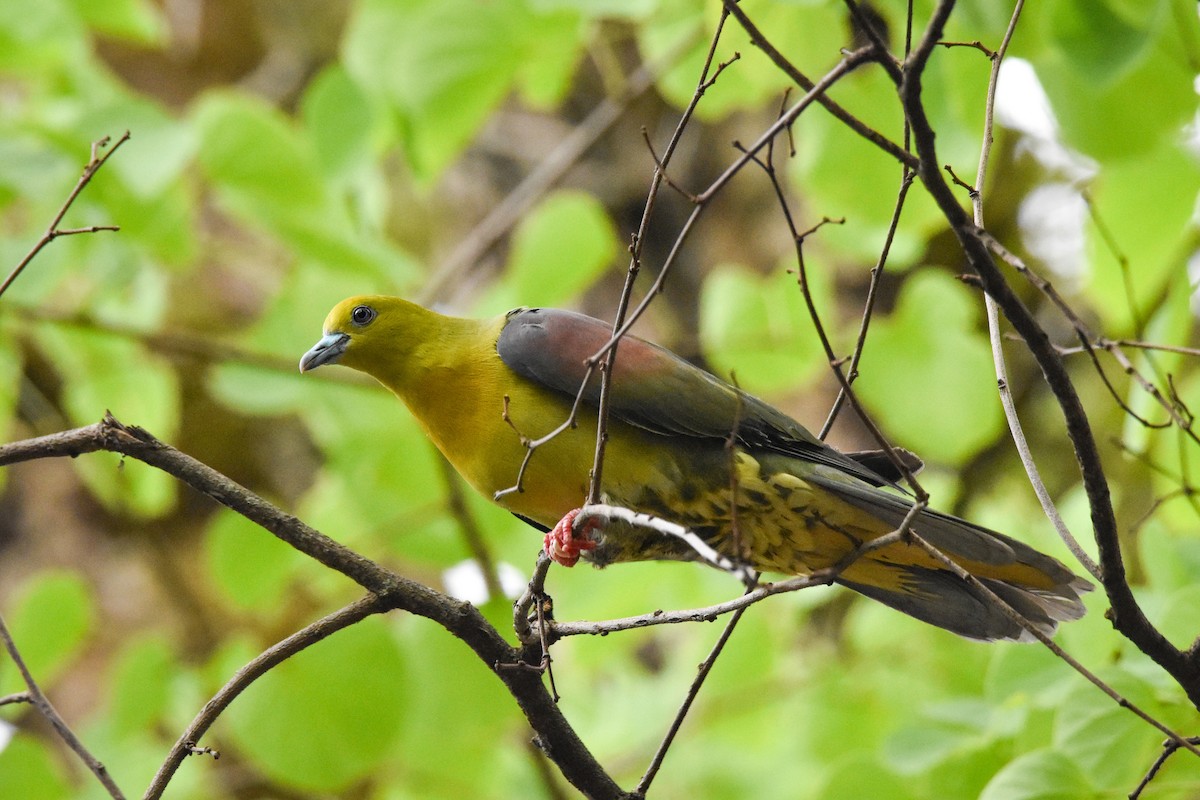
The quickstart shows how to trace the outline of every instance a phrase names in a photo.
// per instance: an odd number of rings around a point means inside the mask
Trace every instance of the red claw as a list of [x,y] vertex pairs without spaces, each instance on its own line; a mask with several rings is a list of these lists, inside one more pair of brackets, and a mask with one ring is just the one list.
[[576,518],[581,513],[581,509],[574,509],[566,514],[544,538],[544,549],[551,559],[562,566],[569,567],[574,566],[578,561],[582,552],[594,549],[598,543],[589,535],[602,526],[597,518],[588,519],[584,524],[580,536],[575,536],[573,529]]

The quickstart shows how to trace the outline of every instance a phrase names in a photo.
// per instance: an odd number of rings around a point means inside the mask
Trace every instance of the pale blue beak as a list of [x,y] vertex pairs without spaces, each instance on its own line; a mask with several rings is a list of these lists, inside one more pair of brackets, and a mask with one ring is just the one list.
[[346,349],[350,339],[348,334],[340,332],[328,333],[301,357],[299,364],[299,369],[301,373],[307,372],[325,364],[336,363]]

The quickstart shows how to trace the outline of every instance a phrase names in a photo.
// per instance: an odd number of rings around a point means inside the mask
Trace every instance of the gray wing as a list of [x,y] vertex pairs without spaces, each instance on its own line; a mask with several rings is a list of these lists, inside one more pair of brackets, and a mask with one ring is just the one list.
[[[622,421],[657,434],[726,440],[735,429],[739,443],[748,449],[763,449],[829,466],[876,486],[892,483],[871,467],[824,444],[797,422],[761,400],[734,387],[663,348],[629,334],[620,341],[610,398],[612,414]],[[587,373],[585,361],[607,342],[612,332],[609,324],[575,312],[551,309],[518,309],[511,312],[495,346],[502,361],[517,374],[574,398]],[[593,406],[599,405],[600,377],[596,370],[588,381],[582,399]]]

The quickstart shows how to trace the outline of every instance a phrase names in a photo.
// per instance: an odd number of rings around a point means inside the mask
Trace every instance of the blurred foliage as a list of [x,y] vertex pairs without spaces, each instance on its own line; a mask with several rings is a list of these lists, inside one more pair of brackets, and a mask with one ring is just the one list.
[[[293,367],[334,302],[351,293],[393,291],[466,313],[498,313],[515,304],[568,305],[609,316],[654,164],[639,130],[660,150],[692,92],[721,4],[683,0],[189,0],[159,4],[143,0],[0,0],[0,265],[16,265],[64,200],[96,139],[133,134],[70,210],[66,225],[118,224],[122,231],[56,240],[0,300],[0,416],[6,441],[91,423],[108,410],[193,454],[364,553],[432,585],[469,556],[430,445],[392,397],[334,370],[301,379]],[[1038,647],[968,643],[832,589],[773,599],[747,614],[670,752],[653,797],[1093,798],[1127,795],[1154,758],[1161,738]],[[0,471],[0,606],[30,665],[57,705],[130,795],[140,793],[180,730],[236,669],[267,646],[354,597],[354,587],[144,465],[103,454]],[[1027,7],[1010,52],[1037,73],[1055,121],[1024,125],[1003,111],[986,194],[988,229],[1054,282],[1096,333],[1195,347],[1196,76],[1200,43],[1195,7],[1181,0],[1057,0]],[[279,667],[240,697],[204,740],[222,759],[192,758],[172,783],[171,798],[336,797],[368,799],[550,796],[520,713],[484,664],[432,623],[392,614],[339,633]],[[1062,555],[1008,446],[976,291],[954,280],[965,265],[928,195],[914,185],[899,224],[861,367],[860,398],[892,437],[927,458],[935,502]],[[795,252],[768,181],[752,166],[715,199],[641,330],[819,427],[835,389],[795,277]],[[895,162],[815,108],[774,152],[803,228],[840,216],[804,242],[811,293],[836,353],[849,354],[901,180]],[[1138,597],[1177,644],[1188,645],[1200,614],[1194,441],[1129,420],[1080,354],[1071,364],[1105,454]],[[633,786],[716,634],[706,625],[557,643],[555,671],[568,718],[620,782]],[[730,22],[716,58],[742,53],[705,96],[670,169],[674,182],[698,192],[775,118],[788,79]],[[642,564],[551,574],[559,617],[596,619],[720,601],[738,592],[729,578],[694,566]],[[425,296],[438,265],[587,114],[605,100],[625,103],[621,119],[495,247]],[[924,81],[941,157],[962,177],[975,174],[990,61],[970,46],[937,49]],[[1089,617],[1062,630],[1063,646],[1166,723],[1195,734],[1198,720],[1178,687],[1109,628],[1097,595]],[[5,707],[14,736],[0,751],[0,798],[102,797],[27,706]],[[1019,345],[1008,343],[1013,385],[1039,461],[1070,525],[1086,540],[1088,516],[1059,414]],[[811,77],[832,66],[851,37],[842,3],[746,0],[745,9],[774,43]],[[831,96],[898,143],[904,137],[894,90],[880,70],[862,69],[837,85]],[[540,538],[474,496],[468,500],[497,561],[528,570]],[[946,40],[999,46],[1010,12],[999,3],[968,0],[957,7]],[[1200,379],[1192,356],[1136,352],[1136,367],[1195,411]],[[642,267],[657,270],[691,204],[664,189]],[[1143,797],[1184,798],[1200,794],[1200,761],[1176,755]],[[1156,423],[1165,415],[1103,354],[1116,394]],[[1044,297],[1012,279],[1062,346],[1078,343]],[[659,72],[649,95],[621,101],[627,77],[642,63]],[[903,43],[903,3],[875,6],[894,43]],[[872,445],[846,412],[832,434],[846,448]],[[0,693],[20,690],[19,675],[1,661]],[[1070,204],[1037,205],[1047,186]],[[1035,90],[1024,87],[1024,111],[1040,107]],[[485,609],[503,627],[506,602]],[[918,28],[933,1],[917,0]]]

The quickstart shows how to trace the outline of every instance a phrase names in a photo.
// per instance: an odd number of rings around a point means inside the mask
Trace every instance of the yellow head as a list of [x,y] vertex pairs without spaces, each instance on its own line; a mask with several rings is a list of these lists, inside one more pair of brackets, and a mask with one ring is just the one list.
[[398,297],[368,295],[348,298],[335,306],[326,318],[323,328],[324,335],[299,361],[299,370],[306,372],[323,365],[337,363],[380,377],[404,361],[414,347],[425,341],[436,326],[438,315]]

